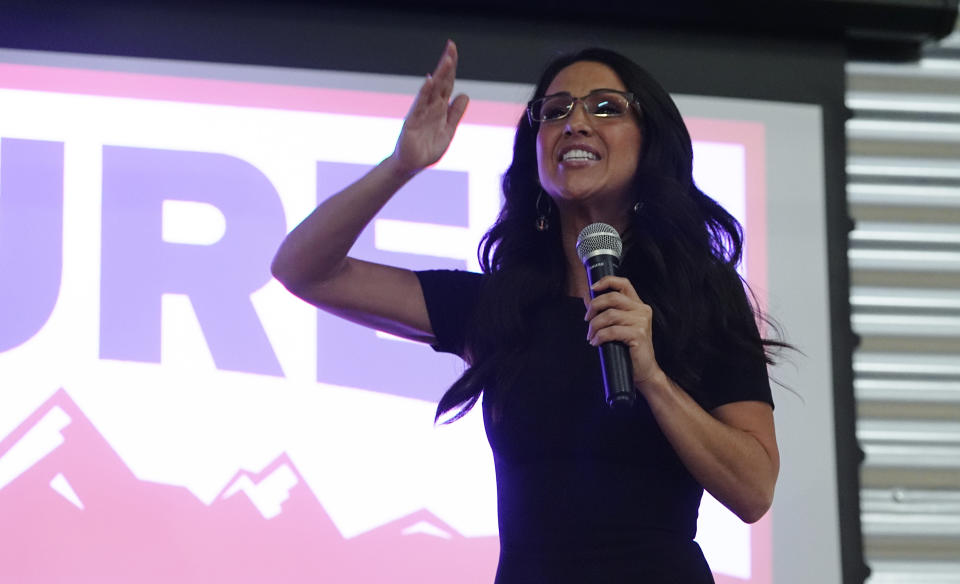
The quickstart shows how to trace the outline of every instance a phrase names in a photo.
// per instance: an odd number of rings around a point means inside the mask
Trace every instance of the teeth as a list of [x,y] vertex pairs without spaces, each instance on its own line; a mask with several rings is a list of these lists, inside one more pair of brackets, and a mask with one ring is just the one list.
[[562,159],[563,161],[580,160],[598,160],[598,156],[591,152],[581,149],[573,149],[563,154]]

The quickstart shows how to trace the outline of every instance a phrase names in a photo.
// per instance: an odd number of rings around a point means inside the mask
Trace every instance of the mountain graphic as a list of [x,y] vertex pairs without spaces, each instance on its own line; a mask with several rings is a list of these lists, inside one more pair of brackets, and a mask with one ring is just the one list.
[[283,454],[258,473],[239,472],[209,507],[184,488],[138,480],[62,388],[0,443],[0,582],[23,584],[61,582],[110,584],[227,583],[264,582],[305,583],[491,583],[499,547],[495,537],[467,538],[424,509],[348,540],[343,538],[288,456]]

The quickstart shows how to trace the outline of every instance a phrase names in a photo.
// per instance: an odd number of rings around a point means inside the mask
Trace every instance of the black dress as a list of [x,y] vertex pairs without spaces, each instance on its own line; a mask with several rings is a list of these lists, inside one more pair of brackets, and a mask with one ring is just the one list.
[[[642,398],[627,415],[611,412],[604,404],[598,350],[586,342],[585,307],[580,298],[564,297],[541,310],[534,319],[534,341],[516,384],[494,414],[498,388],[488,388],[483,398],[484,424],[495,462],[501,551],[496,583],[708,583],[714,580],[694,536],[702,488],[689,474],[664,437]],[[484,275],[458,271],[418,272],[438,350],[462,355],[466,325],[471,321]],[[712,371],[711,394],[706,409],[734,401],[757,400],[773,403],[764,362]]]

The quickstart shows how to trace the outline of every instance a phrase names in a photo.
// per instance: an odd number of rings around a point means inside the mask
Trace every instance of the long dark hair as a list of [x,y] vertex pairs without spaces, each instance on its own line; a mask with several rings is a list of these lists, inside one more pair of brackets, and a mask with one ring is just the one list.
[[[735,269],[742,256],[743,235],[740,223],[694,184],[692,143],[688,131],[672,98],[648,72],[622,55],[609,50],[592,48],[557,58],[545,68],[532,99],[541,98],[556,75],[565,67],[583,60],[609,65],[636,99],[643,141],[633,191],[638,207],[624,236],[625,250],[620,270],[631,279],[642,299],[653,308],[655,350],[659,364],[666,374],[695,397],[705,397],[700,383],[704,364],[730,342],[745,359],[770,359],[769,348],[784,343],[759,337],[753,318],[765,319],[744,300],[744,290]],[[536,200],[540,190],[535,144],[540,125],[521,118],[517,126],[512,163],[501,181],[505,202],[497,219],[480,243],[479,258],[486,277],[467,340],[465,358],[471,366],[441,399],[437,409],[437,419],[456,409],[447,422],[456,420],[473,407],[486,387],[509,388],[521,368],[531,333],[529,320],[536,308],[566,295],[567,266],[561,240],[558,212],[549,197],[542,197],[551,207],[550,229],[541,233],[534,228],[538,213]]]

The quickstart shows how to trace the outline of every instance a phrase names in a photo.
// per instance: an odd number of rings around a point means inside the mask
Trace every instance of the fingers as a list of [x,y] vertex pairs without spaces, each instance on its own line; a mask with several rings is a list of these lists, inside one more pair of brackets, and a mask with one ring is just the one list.
[[642,383],[653,376],[659,369],[653,347],[653,309],[641,300],[629,280],[619,277],[609,276],[597,281],[592,288],[594,292],[603,292],[591,300],[585,301],[587,308],[585,318],[589,323],[587,333],[587,341],[594,346],[599,346],[609,342],[621,342],[629,348],[632,367],[634,384]]
[[421,86],[419,91],[412,104],[410,112],[408,112],[408,117],[413,113],[425,107],[429,102],[435,87],[435,81],[432,75],[428,74]]
[[451,40],[448,39],[446,43],[435,68],[432,75],[434,77],[438,77],[443,68],[451,59],[455,62],[457,58],[457,53],[455,43]]
[[432,75],[434,81],[437,89],[437,96],[445,102],[449,99],[452,92],[455,79],[458,58],[458,54],[455,43],[451,40],[448,40],[440,59]]
[[453,101],[448,109],[447,118],[447,122],[448,130],[452,133],[460,122],[464,115],[470,99],[464,94],[459,94]]
[[644,303],[638,298],[635,299],[618,292],[609,292],[600,295],[593,299],[586,302],[586,312],[584,318],[585,321],[591,321],[603,312],[616,309],[626,311],[636,311],[638,315],[642,315],[645,318],[652,318],[652,308],[648,305]]
[[593,287],[595,292],[603,292],[591,300],[585,301],[586,309],[584,320],[589,322],[587,339],[593,344],[602,343],[609,340],[636,341],[647,335],[652,324],[653,314],[652,308],[641,300],[630,282],[625,278],[609,276],[597,281]]
[[449,39],[433,72],[428,74],[418,93],[410,112],[421,115],[425,115],[430,111],[436,111],[440,108],[453,108],[449,111],[453,114],[446,119],[454,121],[453,126],[460,120],[466,107],[466,101],[450,103],[450,97],[453,91],[458,56],[455,44]]
[[590,321],[587,333],[587,341],[595,346],[601,343],[611,340],[617,340],[625,342],[637,340],[645,333],[648,324],[642,319],[627,311],[611,309],[602,313]]
[[457,58],[456,46],[449,40],[433,73],[427,75],[404,120],[403,126],[393,154],[405,167],[420,170],[437,162],[449,146],[459,123],[463,117],[469,100],[466,95],[460,95],[450,101],[454,83]]
[[626,278],[615,276],[605,276],[593,284],[592,289],[595,292],[601,292],[607,290],[617,291],[634,300],[640,300],[631,282]]
[[598,347],[604,343],[619,341],[630,347],[640,344],[644,339],[638,335],[637,329],[633,327],[625,325],[613,325],[601,329],[589,336],[587,340],[593,346]]

